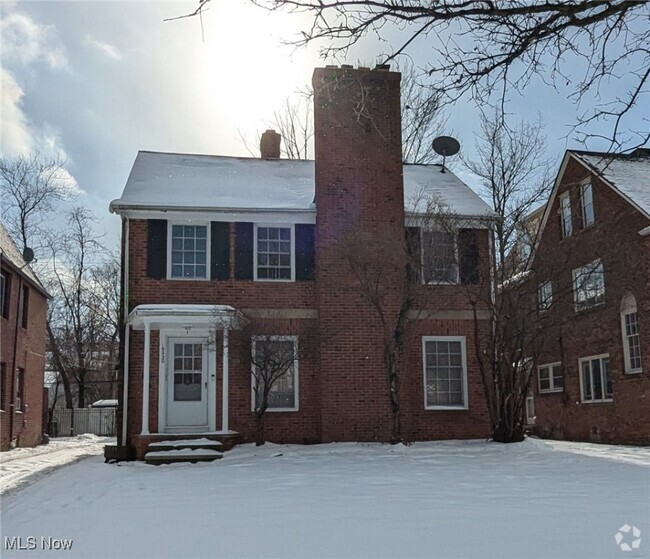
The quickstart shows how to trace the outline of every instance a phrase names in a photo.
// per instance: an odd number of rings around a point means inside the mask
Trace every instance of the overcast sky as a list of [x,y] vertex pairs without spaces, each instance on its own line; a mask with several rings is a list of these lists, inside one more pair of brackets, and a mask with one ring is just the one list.
[[[310,20],[289,14],[270,14],[242,0],[213,0],[211,8],[203,17],[203,37],[199,18],[167,22],[163,19],[192,11],[197,2],[2,2],[2,60],[1,147],[3,155],[39,153],[66,158],[68,170],[83,194],[79,200],[101,218],[101,226],[116,238],[120,220],[108,213],[108,202],[120,196],[138,149],[250,156],[240,137],[255,138],[267,125],[284,98],[309,85],[313,68],[332,62],[320,60],[316,47],[297,50],[281,45],[281,39],[291,37]],[[519,117],[534,121],[540,114],[546,125],[550,154],[559,157],[567,147],[582,147],[566,135],[577,111],[562,92],[557,93],[539,83],[522,97],[514,96],[509,110]],[[467,102],[448,109],[448,129],[459,139],[465,151],[471,153],[477,128],[477,111]],[[348,55],[347,63],[373,63],[387,47],[369,38]],[[416,64],[427,64],[427,45],[417,46],[411,53]],[[594,144],[591,149],[607,149]],[[471,184],[473,178],[462,175]]]

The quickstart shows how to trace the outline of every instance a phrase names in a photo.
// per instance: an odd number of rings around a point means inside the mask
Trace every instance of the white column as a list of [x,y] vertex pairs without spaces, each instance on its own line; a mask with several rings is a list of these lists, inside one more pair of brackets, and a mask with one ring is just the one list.
[[229,430],[228,418],[229,414],[228,404],[229,404],[228,398],[229,384],[229,331],[226,327],[223,332],[223,342],[222,365],[222,430],[225,431]]
[[142,413],[142,435],[149,435],[149,429],[148,425],[149,417],[149,404],[150,382],[150,323],[145,322],[144,326],[145,328],[144,333],[145,337],[144,341],[143,376]]
[[130,343],[130,325],[127,323],[125,327],[124,350],[123,379],[123,408],[121,444],[125,446],[127,439],[128,405],[128,395],[129,371],[130,349],[129,351]]

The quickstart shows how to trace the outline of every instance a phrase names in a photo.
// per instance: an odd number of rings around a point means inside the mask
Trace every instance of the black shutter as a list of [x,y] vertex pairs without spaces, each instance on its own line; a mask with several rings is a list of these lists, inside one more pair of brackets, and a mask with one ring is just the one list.
[[406,241],[407,263],[407,276],[410,281],[418,283],[422,282],[421,272],[422,268],[420,229],[419,227],[406,227]]
[[236,279],[245,280],[249,280],[253,279],[253,261],[254,227],[253,223],[237,222],[235,229],[235,275]]
[[211,222],[211,269],[210,276],[212,280],[229,280],[229,270],[230,248],[229,241],[230,223],[226,222]]
[[458,237],[460,261],[460,284],[475,284],[479,283],[479,253],[476,238],[476,231],[469,229],[460,229]]
[[147,251],[147,276],[156,279],[165,279],[167,274],[167,220],[148,220]]
[[314,225],[310,224],[295,224],[295,256],[296,274],[295,276],[297,281],[308,281],[314,279],[315,271]]

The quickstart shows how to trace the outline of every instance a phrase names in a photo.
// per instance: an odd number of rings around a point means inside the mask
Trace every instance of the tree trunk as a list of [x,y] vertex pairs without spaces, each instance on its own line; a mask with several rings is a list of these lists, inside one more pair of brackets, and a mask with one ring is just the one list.
[[256,427],[255,442],[256,446],[261,446],[265,444],[265,421],[264,414],[256,414]]
[[84,375],[83,373],[78,376],[78,408],[85,408],[85,384]]

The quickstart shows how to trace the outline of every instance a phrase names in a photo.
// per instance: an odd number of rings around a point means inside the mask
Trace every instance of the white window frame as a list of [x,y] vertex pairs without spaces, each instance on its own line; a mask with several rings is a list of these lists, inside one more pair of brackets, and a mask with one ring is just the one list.
[[[167,279],[177,281],[210,281],[211,277],[211,229],[210,222],[198,221],[169,221],[167,223]],[[181,226],[202,226],[206,227],[206,277],[178,277],[172,276],[172,233],[174,225]]]
[[[538,290],[538,308],[539,312],[548,312],[551,307],[553,299],[553,282],[550,280],[539,284]],[[543,295],[545,295],[545,289],[547,286],[549,288],[549,292],[547,297],[543,299]]]
[[[251,337],[252,343],[251,351],[255,356],[256,341],[292,341],[294,345],[294,354],[296,357],[293,364],[294,370],[294,407],[276,408],[267,407],[266,413],[285,412],[295,412],[299,411],[299,356],[298,352],[299,348],[299,343],[298,336],[294,335],[256,335]],[[254,364],[251,364],[251,412],[255,412],[255,388],[256,378],[254,370]]]
[[[599,399],[585,400],[584,385],[582,367],[583,363],[588,361],[589,362],[597,360],[601,360],[601,382],[605,380],[604,373],[604,368],[602,365],[602,359],[608,359],[610,363],[610,375],[612,365],[609,353],[607,353],[580,358],[578,361],[578,371],[580,386],[580,395],[581,403],[586,404],[593,404],[613,402],[613,390],[612,393],[612,397]],[[603,395],[606,395],[606,381],[603,384]],[[593,372],[590,364],[590,373],[593,379]],[[592,382],[592,388],[593,386],[593,381]]]
[[[296,271],[295,258],[296,254],[295,247],[295,224],[283,223],[254,223],[254,237],[253,242],[254,246],[253,271],[253,277],[254,281],[265,282],[295,282]],[[287,279],[277,278],[279,279],[258,278],[258,252],[257,248],[258,242],[258,227],[267,228],[286,228],[291,230],[291,253],[290,257],[291,271],[291,278]]]
[[[634,305],[627,306],[627,308],[623,306],[621,310],[621,330],[624,354],[624,370],[625,374],[637,374],[643,372],[643,366],[632,369],[630,349],[630,338],[633,336],[638,336],[641,361],[642,362],[642,354],[640,345],[641,339],[638,329],[639,320],[638,307],[636,304],[636,300],[633,295],[629,294],[624,299],[623,304],[625,304],[625,299],[629,299],[630,301],[634,301]],[[637,334],[630,336],[627,334],[626,317],[631,314],[636,314]]]
[[[560,215],[561,225],[561,231],[563,239],[569,237],[573,234],[573,228],[571,207],[570,192],[566,192],[559,196]],[[567,219],[567,215],[565,215],[565,210],[568,210],[568,222]],[[566,205],[563,203],[566,201]]]
[[[468,410],[469,406],[468,393],[466,337],[464,336],[422,336],[422,356],[423,378],[423,398],[425,410]],[[460,342],[461,346],[461,361],[463,372],[462,376],[463,400],[463,405],[429,405],[427,401],[426,343],[429,342],[443,342],[441,341],[452,342]]]
[[[538,366],[538,389],[540,394],[555,393],[564,392],[564,386],[560,387],[555,387],[555,383],[554,379],[553,370],[554,367],[558,366],[562,367],[562,362],[553,362]],[[550,384],[551,388],[547,389],[542,389],[541,384],[541,369],[549,369],[549,376]],[[564,369],[562,372],[563,382],[563,386],[565,381]]]
[[[593,196],[593,187],[591,181],[588,181],[580,185],[581,214],[582,212],[582,224],[583,228],[591,227],[595,222],[595,212]],[[591,208],[591,215],[592,219],[588,224],[587,220],[585,200],[585,191],[589,189],[591,200],[590,204]]]
[[[597,259],[572,270],[574,303],[575,312],[580,312],[600,306],[605,304],[605,297],[606,289],[604,273],[604,267],[601,259]],[[577,284],[577,280],[585,275],[584,270],[591,267],[591,272],[595,271],[599,266],[602,270],[603,283],[602,296],[602,300],[589,304],[586,306],[580,306],[578,299],[578,288],[581,287]]]
[[[424,228],[420,227],[420,257],[422,283],[426,285],[456,285],[460,283],[459,247],[458,244],[458,240],[459,230],[448,231],[432,228]],[[438,281],[436,280],[426,281],[425,276],[425,249],[424,236],[425,232],[449,233],[453,235],[454,251],[454,262],[455,270],[454,279],[451,281]]]

